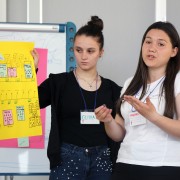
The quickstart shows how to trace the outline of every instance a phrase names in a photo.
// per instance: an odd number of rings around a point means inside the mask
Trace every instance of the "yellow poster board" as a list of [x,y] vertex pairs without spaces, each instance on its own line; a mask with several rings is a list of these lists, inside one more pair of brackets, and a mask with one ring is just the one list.
[[17,138],[25,137],[30,136],[42,135],[42,125],[40,117],[40,110],[38,96],[36,74],[34,66],[34,61],[30,53],[30,52],[34,47],[34,43],[30,42],[0,42],[0,140],[6,139]]

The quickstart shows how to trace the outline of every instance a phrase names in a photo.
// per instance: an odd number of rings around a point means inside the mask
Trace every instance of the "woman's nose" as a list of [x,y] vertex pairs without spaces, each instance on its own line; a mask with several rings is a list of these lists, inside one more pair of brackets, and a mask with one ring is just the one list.
[[150,44],[149,49],[150,52],[156,52],[156,48],[155,44]]
[[81,58],[84,60],[88,58],[86,57],[88,57],[86,52],[83,52]]

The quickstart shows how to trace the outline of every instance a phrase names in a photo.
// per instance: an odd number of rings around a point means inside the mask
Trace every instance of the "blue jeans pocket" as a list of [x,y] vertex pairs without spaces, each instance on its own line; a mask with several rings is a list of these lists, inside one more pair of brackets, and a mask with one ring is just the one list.
[[66,147],[62,146],[60,149],[60,153],[62,161],[66,161],[66,159],[70,157],[73,153],[72,150]]

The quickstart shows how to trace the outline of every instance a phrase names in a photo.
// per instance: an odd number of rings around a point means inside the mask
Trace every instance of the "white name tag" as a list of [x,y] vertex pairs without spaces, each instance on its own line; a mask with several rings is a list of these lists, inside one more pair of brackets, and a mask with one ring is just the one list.
[[83,124],[100,124],[100,122],[98,119],[97,120],[94,112],[90,112],[84,111],[85,112],[81,112],[81,118],[80,123]]
[[146,124],[146,119],[141,115],[137,112],[133,112],[129,114],[130,124],[130,126],[134,126]]

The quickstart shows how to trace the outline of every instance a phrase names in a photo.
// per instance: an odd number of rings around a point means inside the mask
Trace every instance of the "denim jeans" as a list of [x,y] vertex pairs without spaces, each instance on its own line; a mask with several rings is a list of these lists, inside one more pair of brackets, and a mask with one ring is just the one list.
[[69,144],[63,143],[61,147],[61,155],[62,161],[61,165],[51,170],[50,175],[50,180],[103,180],[110,180],[110,179],[112,172],[112,164],[110,158],[110,152],[108,147],[106,146],[87,147],[87,148],[75,146],[71,144]]

